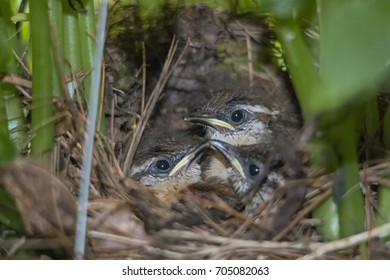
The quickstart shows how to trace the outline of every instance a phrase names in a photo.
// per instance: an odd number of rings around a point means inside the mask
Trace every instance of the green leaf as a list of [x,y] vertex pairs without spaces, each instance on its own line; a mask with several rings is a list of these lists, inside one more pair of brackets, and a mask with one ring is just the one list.
[[340,238],[340,233],[339,218],[336,205],[333,201],[332,198],[328,198],[316,208],[313,212],[313,217],[320,219],[322,223],[317,228],[320,234],[327,240],[335,240]]
[[275,18],[280,19],[286,19],[297,18],[297,16],[307,9],[310,4],[315,4],[315,1],[307,0],[262,0],[261,3],[262,7],[265,11],[269,11]]
[[320,26],[320,65],[319,72],[322,84],[326,85],[325,94],[319,95],[316,102],[317,111],[324,111],[340,107],[346,103],[369,97],[374,91],[366,91],[367,87],[380,81],[389,70],[390,56],[390,0],[356,0],[352,1],[346,0],[320,0],[318,9]]
[[5,162],[10,162],[15,159],[15,158],[17,154],[17,150],[15,145],[9,136],[8,131],[0,130],[0,164],[2,164]]
[[385,186],[381,186],[379,190],[378,201],[378,207],[377,224],[382,225],[390,222],[390,190],[389,188]]

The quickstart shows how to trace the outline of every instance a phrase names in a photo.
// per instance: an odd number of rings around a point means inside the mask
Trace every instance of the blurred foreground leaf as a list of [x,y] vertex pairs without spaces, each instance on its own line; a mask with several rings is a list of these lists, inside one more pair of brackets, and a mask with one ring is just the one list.
[[320,64],[319,72],[323,85],[326,85],[326,90],[317,97],[315,112],[320,112],[339,108],[347,103],[362,99],[367,100],[369,93],[375,93],[375,91],[367,91],[368,87],[379,82],[389,70],[390,56],[390,0],[376,0],[372,1],[360,0],[349,1],[345,0],[320,0],[318,5],[320,29]]

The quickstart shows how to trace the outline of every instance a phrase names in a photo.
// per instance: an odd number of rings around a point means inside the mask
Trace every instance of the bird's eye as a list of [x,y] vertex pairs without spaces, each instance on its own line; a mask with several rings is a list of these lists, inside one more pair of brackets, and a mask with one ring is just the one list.
[[158,160],[155,165],[156,165],[156,168],[160,171],[166,172],[166,171],[170,169],[170,163],[166,160]]
[[234,110],[236,111],[232,112],[231,116],[231,120],[235,123],[237,124],[242,123],[242,122],[244,119],[244,114],[243,110]]
[[251,176],[255,176],[259,174],[260,170],[260,169],[257,165],[253,164],[252,163],[249,167],[249,173]]

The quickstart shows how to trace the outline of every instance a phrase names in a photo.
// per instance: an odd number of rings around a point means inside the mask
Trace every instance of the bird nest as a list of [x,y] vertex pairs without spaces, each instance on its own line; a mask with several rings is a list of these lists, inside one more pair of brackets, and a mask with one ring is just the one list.
[[[276,236],[266,238],[267,226],[280,205],[279,201],[283,198],[283,192],[276,192],[271,200],[257,209],[255,213],[247,215],[232,208],[218,196],[202,196],[195,192],[179,192],[175,194],[177,202],[185,202],[186,208],[178,209],[159,200],[151,191],[128,176],[128,172],[144,131],[167,116],[162,104],[161,95],[165,88],[167,95],[177,95],[177,86],[174,69],[182,67],[190,42],[174,40],[158,77],[148,86],[144,77],[132,81],[128,94],[114,86],[117,80],[114,69],[108,72],[105,88],[106,96],[105,104],[107,135],[96,132],[90,183],[87,232],[86,259],[295,259],[304,258],[353,259],[358,257],[357,245],[361,242],[368,239],[373,252],[383,252],[382,245],[371,238],[380,236],[384,229],[358,235],[342,240],[325,243],[316,229],[322,221],[311,217],[311,212],[331,195],[332,175],[321,175],[308,169],[308,178],[301,183],[309,185],[304,204],[301,208]],[[6,238],[2,245],[10,256],[24,250],[33,250],[41,255],[48,255],[55,258],[72,258],[78,207],[79,186],[83,176],[82,168],[84,145],[84,136],[87,120],[81,103],[69,103],[57,100],[55,104],[57,113],[56,124],[56,136],[53,165],[47,166],[32,159],[23,158],[6,167],[1,167],[1,182],[7,191],[14,199],[16,208],[20,214],[25,233],[23,238]],[[381,162],[362,170],[362,183],[366,186],[385,182],[384,175],[389,166],[389,162]],[[176,91],[166,91],[166,85],[176,85]],[[242,33],[244,40],[249,35],[247,26]],[[144,59],[142,69],[146,70],[146,63]],[[366,193],[368,202],[372,193]],[[268,78],[268,84],[276,81]],[[187,95],[187,99],[195,98]]]
[[[113,150],[113,143],[107,138],[97,133],[92,170],[90,196],[88,207],[87,245],[85,258],[90,259],[291,259],[306,258],[351,259],[357,257],[357,245],[364,240],[380,236],[381,231],[360,234],[343,240],[324,243],[316,230],[321,221],[310,218],[310,212],[331,195],[330,185],[332,177],[326,176],[309,179],[311,186],[302,209],[281,232],[270,240],[263,240],[264,224],[269,214],[279,204],[265,205],[250,217],[230,208],[225,202],[217,198],[212,200],[212,206],[229,215],[221,218],[210,215],[204,205],[210,205],[210,200],[192,194],[178,195],[178,200],[190,202],[192,207],[185,212],[175,210],[158,200],[148,189],[122,174],[119,164]],[[48,252],[57,258],[71,258],[73,254],[73,242],[76,224],[77,196],[82,175],[79,165],[81,161],[83,149],[82,141],[78,142],[73,134],[68,133],[57,138],[57,142],[64,155],[61,172],[55,175],[46,167],[30,159],[20,159],[2,170],[1,182],[15,199],[17,208],[21,215],[26,234],[23,238],[7,239],[2,245],[11,256],[21,250],[34,250],[38,252]],[[378,182],[389,165],[387,161],[364,170],[364,183]],[[371,246],[379,253],[383,249],[372,239]]]

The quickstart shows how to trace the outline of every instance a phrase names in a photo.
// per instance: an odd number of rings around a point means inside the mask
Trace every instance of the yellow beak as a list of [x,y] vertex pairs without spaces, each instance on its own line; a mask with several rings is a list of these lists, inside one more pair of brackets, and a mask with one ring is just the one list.
[[187,117],[183,119],[186,121],[203,124],[208,126],[215,127],[222,127],[235,132],[236,128],[230,124],[226,122],[215,118],[198,116],[194,116],[192,117]]
[[220,152],[228,161],[231,165],[233,167],[237,170],[243,179],[246,179],[246,176],[241,164],[239,160],[234,155],[234,149],[235,147],[229,144],[222,141],[216,140],[209,140],[210,146]]

